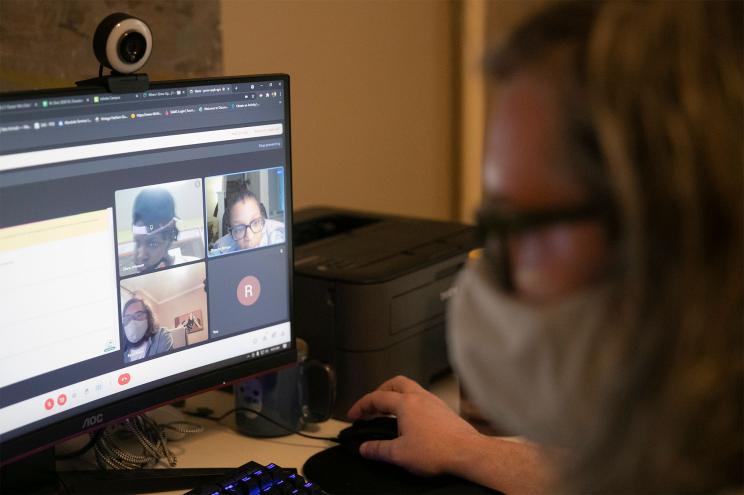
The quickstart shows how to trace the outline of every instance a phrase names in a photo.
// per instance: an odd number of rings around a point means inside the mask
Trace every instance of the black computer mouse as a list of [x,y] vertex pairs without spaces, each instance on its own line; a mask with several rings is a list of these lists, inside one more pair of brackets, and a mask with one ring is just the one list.
[[358,454],[359,446],[366,440],[389,440],[398,437],[397,418],[379,417],[371,420],[358,420],[338,434],[339,445],[322,451],[309,458],[302,468],[306,478],[321,486],[330,493],[339,493],[359,495],[378,494],[485,495],[504,495],[454,476],[419,477],[396,465],[365,459]]
[[338,440],[341,446],[350,453],[359,455],[359,446],[363,443],[370,440],[391,440],[398,437],[398,428],[397,419],[393,417],[378,417],[368,420],[357,420],[350,426],[341,431],[338,436]]

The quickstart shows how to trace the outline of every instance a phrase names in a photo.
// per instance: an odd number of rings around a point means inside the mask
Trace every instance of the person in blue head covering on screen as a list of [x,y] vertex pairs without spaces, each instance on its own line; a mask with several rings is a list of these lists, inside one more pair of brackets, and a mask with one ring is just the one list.
[[170,192],[162,187],[142,189],[135,199],[132,214],[132,229],[135,246],[134,261],[135,267],[140,274],[180,264],[198,259],[199,258],[170,253],[174,243],[178,240],[179,232],[176,224],[178,219],[175,210],[175,202]]

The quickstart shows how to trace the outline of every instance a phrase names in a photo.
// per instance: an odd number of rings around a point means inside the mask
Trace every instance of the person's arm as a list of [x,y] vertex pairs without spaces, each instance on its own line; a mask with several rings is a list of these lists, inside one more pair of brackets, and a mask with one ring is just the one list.
[[416,474],[428,476],[443,474],[452,474],[506,493],[535,493],[549,491],[551,484],[550,461],[540,448],[534,444],[483,435],[461,418],[441,400],[410,379],[400,376],[387,381],[375,391],[364,396],[352,406],[348,414],[351,419],[382,414],[393,414],[398,418],[399,436],[396,440],[365,442],[360,448],[361,455],[367,458],[385,461],[398,465]]
[[161,328],[154,334],[152,343],[148,351],[147,356],[149,357],[160,353],[170,351],[173,347],[173,341],[170,332],[163,328]]
[[517,493],[549,493],[554,482],[552,462],[541,448],[536,444],[480,434],[476,437],[458,446],[458,454],[452,459],[453,467],[447,472],[508,494]]

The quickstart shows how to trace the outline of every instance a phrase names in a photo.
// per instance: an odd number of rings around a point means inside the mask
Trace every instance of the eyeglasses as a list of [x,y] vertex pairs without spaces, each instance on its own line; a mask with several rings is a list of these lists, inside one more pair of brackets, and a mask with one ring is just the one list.
[[258,233],[262,232],[265,224],[265,221],[263,217],[258,217],[250,222],[249,225],[241,224],[232,226],[228,229],[233,239],[236,241],[242,240],[246,236],[248,228],[254,233]]
[[142,310],[141,310],[134,313],[125,315],[123,316],[122,321],[125,326],[133,320],[142,321],[147,318],[147,312]]
[[483,207],[476,213],[478,241],[484,246],[484,257],[492,266],[494,274],[502,289],[507,292],[514,292],[513,265],[509,250],[508,240],[512,236],[557,224],[572,223],[596,218],[603,219],[610,219],[610,210],[606,201],[592,201],[585,204],[572,207],[529,211],[521,213],[502,213],[491,207]]

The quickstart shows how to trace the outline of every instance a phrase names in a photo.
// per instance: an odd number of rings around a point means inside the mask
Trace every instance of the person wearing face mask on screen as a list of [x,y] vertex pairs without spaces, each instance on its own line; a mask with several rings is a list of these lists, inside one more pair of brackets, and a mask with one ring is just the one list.
[[133,296],[124,306],[122,313],[122,323],[126,339],[124,350],[124,361],[127,363],[156,355],[171,350],[173,346],[172,338],[169,332],[163,328],[158,327],[152,310],[145,301]]
[[741,2],[556,2],[521,25],[486,66],[501,92],[489,112],[483,173],[483,203],[476,219],[485,244],[459,275],[456,294],[448,310],[448,340],[451,362],[468,395],[491,424],[521,439],[483,435],[415,381],[397,376],[362,398],[347,412],[351,419],[382,414],[397,415],[399,434],[396,440],[367,442],[359,448],[363,457],[390,462],[422,475],[454,474],[506,493],[564,492],[665,493],[737,492],[744,487],[744,404],[742,215],[743,53]]

